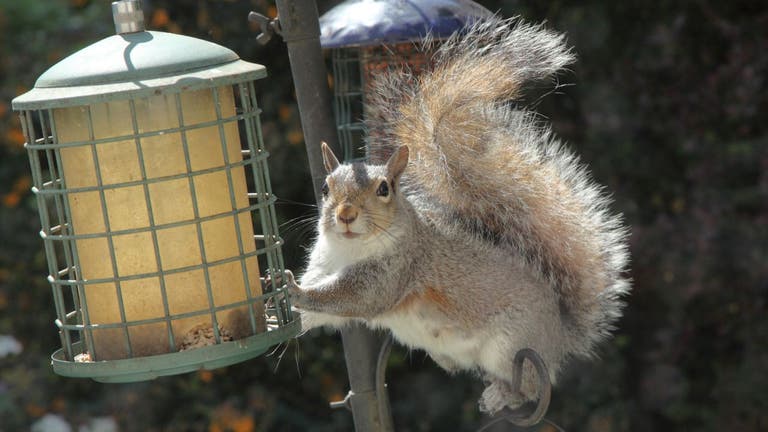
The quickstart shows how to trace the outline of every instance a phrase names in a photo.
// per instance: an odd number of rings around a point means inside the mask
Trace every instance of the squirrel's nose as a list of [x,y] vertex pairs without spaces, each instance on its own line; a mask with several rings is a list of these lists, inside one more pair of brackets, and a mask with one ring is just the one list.
[[355,206],[348,204],[344,204],[338,207],[336,212],[338,220],[343,223],[348,225],[355,221],[358,216],[358,210]]

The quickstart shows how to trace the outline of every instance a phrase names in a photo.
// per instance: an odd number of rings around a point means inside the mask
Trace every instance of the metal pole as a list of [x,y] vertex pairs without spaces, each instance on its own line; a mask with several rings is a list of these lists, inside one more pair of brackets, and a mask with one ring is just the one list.
[[314,0],[277,0],[276,4],[278,12],[277,30],[285,42],[287,47],[300,115],[316,200],[319,204],[322,195],[320,191],[325,175],[320,144],[322,140],[337,151],[338,145],[330,93],[327,83],[327,74],[319,40],[320,30],[317,9]]
[[[327,74],[319,40],[320,32],[317,8],[314,0],[276,0],[279,24],[270,24],[283,38],[287,46],[300,114],[316,200],[320,202],[322,184],[325,176],[320,147],[321,140],[325,142],[338,151],[337,136],[333,115],[330,92],[327,83]],[[376,393],[376,376],[380,350],[385,337],[356,324],[341,331],[350,386],[350,392],[344,404],[353,412],[355,430],[359,432],[388,432],[393,430],[388,398],[384,390],[381,395]]]

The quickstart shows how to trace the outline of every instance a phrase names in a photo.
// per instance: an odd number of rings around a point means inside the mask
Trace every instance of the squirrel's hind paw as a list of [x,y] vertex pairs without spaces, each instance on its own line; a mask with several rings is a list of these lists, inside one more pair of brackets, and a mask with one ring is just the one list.
[[517,408],[527,401],[523,395],[513,389],[511,384],[503,380],[493,379],[483,392],[479,402],[479,407],[481,411],[492,415],[500,411],[507,406],[511,408]]

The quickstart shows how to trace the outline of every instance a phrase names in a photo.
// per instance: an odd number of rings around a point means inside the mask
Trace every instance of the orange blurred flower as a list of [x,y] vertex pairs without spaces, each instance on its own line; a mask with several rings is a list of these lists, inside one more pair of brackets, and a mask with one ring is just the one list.
[[154,12],[151,19],[151,26],[154,28],[161,28],[167,26],[170,21],[169,15],[166,9],[161,8],[157,8]]
[[4,206],[9,208],[16,207],[19,203],[24,195],[29,192],[31,184],[31,178],[28,176],[23,176],[16,180],[10,192],[2,196],[2,202]]
[[251,432],[255,431],[255,422],[251,416],[236,409],[228,404],[226,404],[216,409],[209,427],[209,432]]
[[6,133],[6,139],[9,143],[20,147],[23,146],[26,140],[24,135],[20,128],[12,127]]

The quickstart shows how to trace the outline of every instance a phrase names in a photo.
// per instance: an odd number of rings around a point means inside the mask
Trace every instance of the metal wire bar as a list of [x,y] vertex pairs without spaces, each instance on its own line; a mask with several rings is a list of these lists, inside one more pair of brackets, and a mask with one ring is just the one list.
[[[221,337],[219,329],[218,320],[214,309],[215,304],[211,287],[211,281],[208,263],[206,255],[202,229],[202,223],[200,220],[200,214],[194,182],[194,178],[191,175],[188,180],[190,191],[199,249],[201,256],[201,260],[208,300],[211,317],[211,321],[214,338],[217,344],[221,342]],[[180,130],[185,162],[187,172],[192,172],[189,145],[186,130]],[[175,98],[176,108],[180,127],[185,125],[182,106],[181,94],[175,93]]]
[[[283,240],[279,235],[276,212],[274,206],[276,199],[272,191],[270,179],[269,168],[266,162],[267,158],[259,155],[269,156],[264,147],[260,117],[244,120],[247,133],[249,158],[253,161],[252,166],[257,192],[257,199],[268,203],[267,207],[260,210],[260,218],[262,226],[262,235],[261,240],[267,249],[266,256],[268,267],[272,275],[277,274],[284,275],[285,265],[282,253]],[[276,288],[272,299],[278,324],[282,326],[292,322],[293,318],[285,285]],[[249,109],[259,111],[254,83],[251,81],[239,86],[241,94],[241,103]],[[258,186],[258,170],[263,176],[261,191]],[[259,193],[262,197],[258,198]]]
[[[114,282],[118,280],[125,281],[129,281],[162,276],[163,274],[168,275],[176,273],[182,273],[194,270],[206,268],[237,261],[242,258],[236,256],[210,261],[202,264],[198,264],[159,271],[123,276],[117,276],[82,280],[76,279],[64,280],[56,279],[53,283],[57,285],[70,285],[77,284],[86,286],[91,285],[96,285]],[[253,257],[266,252],[266,247],[244,254],[243,258]],[[277,247],[276,244],[271,247]]]
[[[54,195],[53,198],[56,204],[59,225],[61,226],[61,232],[64,236],[70,233],[70,225],[68,221],[71,221],[69,202],[61,195]],[[67,272],[74,271],[75,267],[75,260],[73,255],[74,245],[74,240],[66,240],[62,242]],[[51,171],[51,179],[60,179],[59,184],[64,189],[63,174],[63,164],[60,149],[54,147],[55,171]],[[52,109],[46,110],[50,125],[51,144],[56,144],[59,142],[55,119]],[[80,305],[79,286],[71,286],[70,293],[75,310]],[[71,342],[71,337],[68,333],[66,337]],[[83,334],[79,333],[80,339],[83,339]],[[71,352],[69,358],[72,358]]]
[[[219,121],[218,127],[224,164],[227,168],[226,173],[230,202],[233,211],[238,210],[237,199],[234,194],[234,183],[232,177],[232,172],[230,164],[226,133],[224,127],[225,123]],[[248,275],[247,263],[245,259],[241,259],[240,261],[246,298],[249,304],[252,297],[249,274]],[[234,215],[233,218],[239,255],[243,256],[245,252],[243,241],[239,215]],[[214,87],[212,90],[215,110],[217,119],[221,121],[222,117],[221,106],[218,89]],[[252,334],[257,333],[256,319],[253,307],[248,307]]]
[[[39,112],[41,127],[43,134],[41,140],[45,143],[55,144],[58,143],[58,139],[55,122],[55,117],[50,109],[45,112]],[[59,187],[64,187],[64,182],[63,165],[61,159],[60,149],[55,149],[51,150],[45,150],[48,160],[50,177],[52,181],[57,180]],[[74,269],[76,258],[73,241],[62,242],[62,248],[64,252],[67,269]],[[58,220],[59,225],[62,226],[61,232],[69,232],[66,221],[61,212],[61,207],[57,204]],[[78,307],[79,303],[79,299],[78,290],[83,287],[74,286],[69,289],[72,295],[72,303],[74,308]],[[65,216],[69,214],[69,203],[61,196],[53,196],[54,201],[60,204],[65,212]],[[67,331],[65,331],[65,338],[70,344],[72,340],[72,335]],[[50,137],[46,131],[45,120],[47,118],[50,125]],[[63,301],[65,295],[57,289],[58,299]],[[67,352],[70,358],[74,357],[71,347]],[[55,164],[51,161],[50,154],[52,150],[55,161]],[[59,306],[66,311],[66,304]],[[58,263],[54,267],[59,268]],[[80,333],[80,339],[84,335]],[[52,287],[56,288],[53,284]]]
[[[246,136],[251,159],[267,152],[263,147],[263,140],[260,122],[258,117],[254,119],[245,119]],[[269,180],[269,172],[265,158],[256,159],[252,167],[252,173],[258,201],[258,196],[273,197]],[[267,209],[260,211],[260,217],[261,225],[265,246],[269,247],[282,242],[276,238],[277,229],[275,225],[270,223],[269,219],[276,224],[276,215],[272,204]],[[282,277],[282,281],[287,280],[284,276],[284,265],[282,261],[282,254],[268,253],[266,255],[268,270],[273,277],[276,273]],[[240,87],[241,102],[244,109],[257,109],[255,98],[255,87],[252,81],[248,83],[247,91],[244,85]],[[278,321],[281,325],[290,321],[290,305],[285,311],[281,299],[276,296],[275,304]],[[283,287],[275,287],[276,293],[285,296]]]
[[[249,199],[255,199],[258,204],[270,198],[266,191],[266,187],[260,174],[255,160],[265,160],[268,153],[260,146],[260,135],[258,138],[254,137],[256,127],[251,119],[244,119],[244,127],[246,135],[248,158],[251,162],[251,177],[257,193],[249,195]],[[243,84],[238,85],[238,89],[243,110],[251,110],[255,108],[251,96],[255,91],[253,83],[249,83],[248,88]],[[266,246],[270,244],[268,242],[270,237],[268,228],[264,219],[266,208],[261,208],[259,213],[260,217],[263,240]],[[275,264],[271,256],[267,253],[267,273],[275,272]]]
[[[276,211],[273,203],[267,207],[266,224],[269,228],[269,232],[264,234],[269,236],[277,247],[268,252],[267,257],[271,255],[273,263],[275,264],[274,270],[284,275],[285,265],[281,249],[283,242],[279,235],[279,229],[277,219]],[[285,323],[292,321],[290,306],[290,302],[285,285],[279,287],[276,304],[277,310],[282,317],[282,322]],[[269,168],[265,158],[257,161],[261,168],[261,172],[263,176],[265,188],[264,192],[267,197],[273,197],[273,193],[270,180]],[[253,123],[256,128],[257,138],[256,145],[260,152],[266,152],[264,146],[260,119],[257,117]],[[256,94],[255,89],[249,93],[251,107],[258,109],[258,102],[256,98]]]
[[[106,236],[113,274],[115,275],[115,287],[120,317],[123,324],[127,321],[126,317],[125,306],[123,301],[121,281],[114,245],[113,237],[110,224],[109,213],[106,203],[106,195],[103,186],[103,182],[97,149],[95,144],[91,144],[91,153],[93,160],[97,185],[100,187],[99,192],[102,214],[105,231],[111,235]],[[87,114],[88,132],[90,140],[95,139],[92,111],[92,107],[90,104],[86,109]],[[133,349],[129,332],[127,326],[123,326],[123,330],[128,357],[133,357]],[[95,350],[90,352],[93,359],[97,359],[98,355]],[[87,310],[87,299],[82,306],[83,310]]]
[[[143,325],[161,323],[169,319],[173,321],[181,319],[195,317],[209,314],[212,309],[215,312],[219,312],[245,306],[252,304],[248,299],[213,307],[210,309],[204,309],[176,314],[170,314],[167,316],[128,321],[125,323],[98,323],[98,329],[111,329],[127,327],[134,327]],[[82,324],[66,324],[76,311],[66,315],[64,319],[59,327],[69,329],[84,329],[86,326]],[[264,300],[272,296],[271,294],[261,294],[263,295],[253,297],[253,300]]]
[[[39,215],[43,229],[41,230],[46,256],[55,256],[52,243],[44,237],[44,231],[50,224],[46,200],[42,195],[35,194],[39,210]],[[33,186],[34,191],[41,187],[42,183],[42,169],[38,151],[30,146],[26,146],[30,158]],[[28,137],[34,137],[35,133],[30,111],[24,111],[20,113],[20,119],[24,135]],[[66,315],[61,294],[56,287],[52,285],[52,293],[54,297],[56,313],[58,319],[64,319]],[[72,358],[71,343],[68,332],[60,332],[60,337],[62,345],[70,348],[66,352],[67,358]],[[49,278],[53,278],[57,273],[57,263],[53,260],[48,259],[48,264]]]
[[[241,143],[240,150],[240,154],[244,161],[249,160],[251,168],[253,171],[253,163],[251,158],[255,156],[251,148],[251,141],[253,137],[253,133],[249,125],[251,120],[247,117],[243,117],[243,123],[246,133],[246,149],[243,149]],[[242,91],[245,87],[243,83],[238,83],[237,88],[240,98],[240,110],[244,112],[253,110],[244,96]],[[257,330],[255,312],[253,307],[249,307],[248,312],[251,323],[251,327],[255,334]],[[243,274],[246,278],[245,289],[248,299],[252,298],[252,294],[249,280],[247,278],[247,269]],[[259,220],[263,217],[261,209],[258,213]],[[252,226],[255,232],[255,222],[251,220]],[[251,199],[251,193],[248,193],[246,198]],[[254,242],[258,236],[254,234]],[[264,286],[263,285],[260,278],[260,286]],[[235,94],[233,88],[233,99]],[[256,175],[252,174],[252,178]],[[245,266],[245,261],[242,265]]]
[[[336,116],[336,124],[344,154],[344,160],[351,160],[354,156],[353,148],[361,143],[357,143],[351,131],[363,131],[362,118],[352,119],[352,98],[362,105],[363,96],[359,63],[360,61],[358,50],[342,49],[333,49],[332,60],[334,75],[334,105]],[[352,65],[356,65],[355,71],[357,74],[354,78],[350,71]]]
[[[74,187],[67,189],[60,189],[56,188],[59,182],[54,180],[44,183],[45,188],[40,192],[47,195],[61,195],[84,192],[89,192],[103,190],[117,189],[134,186],[140,186],[146,183],[148,184],[159,183],[171,180],[184,179],[191,176],[194,177],[226,170],[226,167],[213,167],[190,172],[186,173],[161,176],[149,179],[145,181],[137,180],[124,182],[112,183],[101,187],[95,186]],[[232,163],[232,167],[240,167],[250,164],[249,160]],[[256,156],[255,159],[266,159],[268,154]]]
[[[264,202],[251,205],[237,210],[218,213],[198,218],[198,220],[193,219],[181,221],[158,224],[154,227],[148,226],[149,227],[130,228],[108,232],[93,233],[87,234],[73,234],[69,235],[59,234],[55,234],[52,227],[46,230],[46,235],[53,240],[69,240],[82,239],[105,238],[109,236],[117,236],[127,234],[134,234],[141,233],[168,228],[172,228],[194,224],[199,221],[203,222],[235,216],[244,213],[259,209],[267,208],[270,203]],[[271,197],[270,200],[274,202],[277,198]]]
[[[35,141],[43,141],[43,138],[30,141],[35,143],[35,147],[40,150],[53,149],[57,149],[115,142],[128,141],[138,138],[145,138],[164,135],[198,129],[202,129],[210,127],[217,126],[219,120],[212,120],[188,125],[180,125],[179,127],[154,130],[155,131],[142,132],[137,135],[120,135],[90,140],[72,141],[64,143],[55,143],[48,144],[35,142]],[[257,119],[262,110],[257,109],[253,111],[246,111],[241,114],[239,114],[221,119],[221,121],[228,122],[234,122],[242,120],[249,117]]]
[[[85,343],[79,346],[85,346],[86,351],[95,356],[95,352],[93,332],[93,327],[90,321],[90,315],[87,308],[86,301],[85,288],[84,284],[80,282],[83,278],[80,264],[79,251],[77,247],[77,243],[74,239],[76,235],[74,227],[70,226],[67,232],[73,236],[72,239],[63,241],[66,249],[70,250],[72,258],[72,265],[67,269],[72,269],[72,275],[68,270],[67,274],[74,277],[79,282],[72,286],[73,298],[73,306],[76,310],[80,310],[82,322],[87,325],[85,332],[80,334]],[[66,181],[64,173],[62,157],[60,149],[55,149],[59,171],[59,178],[57,183],[62,190],[66,190]],[[63,201],[67,224],[73,220],[70,204],[68,199],[64,199]],[[52,133],[56,130],[55,117],[51,113]],[[59,144],[58,134],[53,137],[53,144]],[[67,346],[67,350],[71,351],[71,347]],[[69,357],[70,362],[75,358]]]
[[[136,112],[135,101],[131,98],[129,105],[132,129],[136,137],[134,141],[136,149],[139,168],[140,170],[146,206],[147,206],[148,220],[153,247],[154,256],[158,272],[162,272],[163,267],[159,243],[157,235],[157,229],[155,225],[154,215],[147,177],[143,148],[139,134],[139,129]],[[169,351],[174,351],[176,348],[175,338],[171,322],[169,318],[170,311],[165,279],[161,274],[157,279],[159,283],[168,337],[169,347]]]

